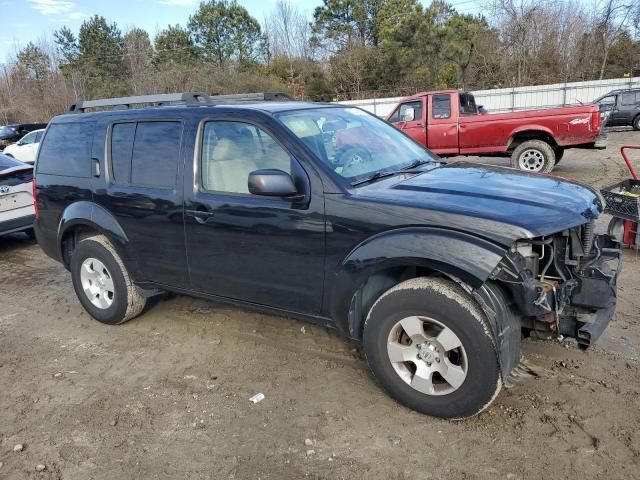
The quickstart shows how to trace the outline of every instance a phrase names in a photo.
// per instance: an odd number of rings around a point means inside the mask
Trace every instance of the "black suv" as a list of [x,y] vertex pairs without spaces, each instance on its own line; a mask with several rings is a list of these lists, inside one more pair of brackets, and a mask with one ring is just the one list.
[[5,147],[10,144],[16,142],[28,133],[35,130],[46,128],[47,124],[37,123],[39,124],[15,124],[0,126],[0,149]]
[[614,90],[599,98],[593,102],[599,106],[601,112],[608,112],[607,126],[632,126],[634,130],[640,131],[640,89],[631,89],[627,90]]
[[[339,105],[220,98],[199,94],[180,94],[81,102],[49,124],[36,163],[37,218],[34,225],[41,248],[68,268],[80,302],[93,318],[108,324],[120,324],[142,313],[147,298],[162,291],[184,293],[301,318],[337,329],[344,336],[362,343],[368,364],[381,385],[397,400],[415,410],[443,418],[475,415],[490,404],[503,384],[514,385],[531,375],[520,362],[521,332],[575,337],[584,348],[596,340],[611,319],[615,307],[619,254],[618,243],[609,235],[594,235],[593,225],[604,206],[598,194],[586,186],[552,177],[466,163],[447,164],[392,126],[362,110]],[[130,108],[87,113],[87,109],[117,105]]]

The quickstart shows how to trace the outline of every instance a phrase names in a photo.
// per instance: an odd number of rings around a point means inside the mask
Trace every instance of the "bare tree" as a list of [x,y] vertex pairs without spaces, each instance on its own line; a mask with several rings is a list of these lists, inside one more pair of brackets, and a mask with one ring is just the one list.
[[292,58],[311,58],[310,42],[311,34],[311,29],[309,21],[297,8],[290,0],[278,0],[271,15],[266,18],[264,23],[264,27],[268,40],[271,57],[286,56]]
[[634,21],[634,16],[637,15],[638,7],[637,0],[602,0],[596,4],[595,30],[600,42],[603,54],[600,68],[599,79],[603,79],[611,47],[620,37]]

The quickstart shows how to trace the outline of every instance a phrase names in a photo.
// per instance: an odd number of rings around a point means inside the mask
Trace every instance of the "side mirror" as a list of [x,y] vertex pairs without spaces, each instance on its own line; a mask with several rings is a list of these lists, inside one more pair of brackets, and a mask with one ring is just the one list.
[[606,112],[613,111],[614,107],[614,105],[612,104],[602,104],[600,105],[599,106],[599,110],[602,112]]
[[298,192],[290,175],[282,170],[276,169],[261,169],[250,173],[248,179],[248,189],[251,194],[264,196],[287,197],[291,197],[298,196]]

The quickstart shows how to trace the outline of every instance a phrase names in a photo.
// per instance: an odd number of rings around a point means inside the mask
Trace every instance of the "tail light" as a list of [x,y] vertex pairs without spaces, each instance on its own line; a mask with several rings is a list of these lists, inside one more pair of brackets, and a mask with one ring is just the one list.
[[600,112],[598,110],[594,110],[592,113],[591,120],[592,130],[596,132],[600,130],[601,118]]
[[36,182],[34,177],[31,181],[32,187],[32,193],[34,205],[35,214],[35,218],[38,218],[39,215],[38,204],[36,196],[37,189],[36,188]]

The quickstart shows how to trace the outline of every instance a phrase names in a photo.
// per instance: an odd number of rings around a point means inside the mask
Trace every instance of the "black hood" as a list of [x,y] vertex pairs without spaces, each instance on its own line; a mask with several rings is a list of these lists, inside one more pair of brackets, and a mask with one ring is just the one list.
[[[427,210],[424,214],[428,224],[440,223],[449,217],[448,226],[452,228],[469,231],[507,243],[519,238],[532,238],[550,234],[585,223],[598,217],[603,208],[598,194],[590,188],[575,182],[548,175],[532,174],[512,169],[458,162],[430,169],[422,173],[405,177],[397,177],[370,185],[359,192],[365,197],[372,196],[379,199]],[[464,218],[470,217],[476,220],[465,222]],[[453,216],[444,217],[439,213],[446,213]]]

